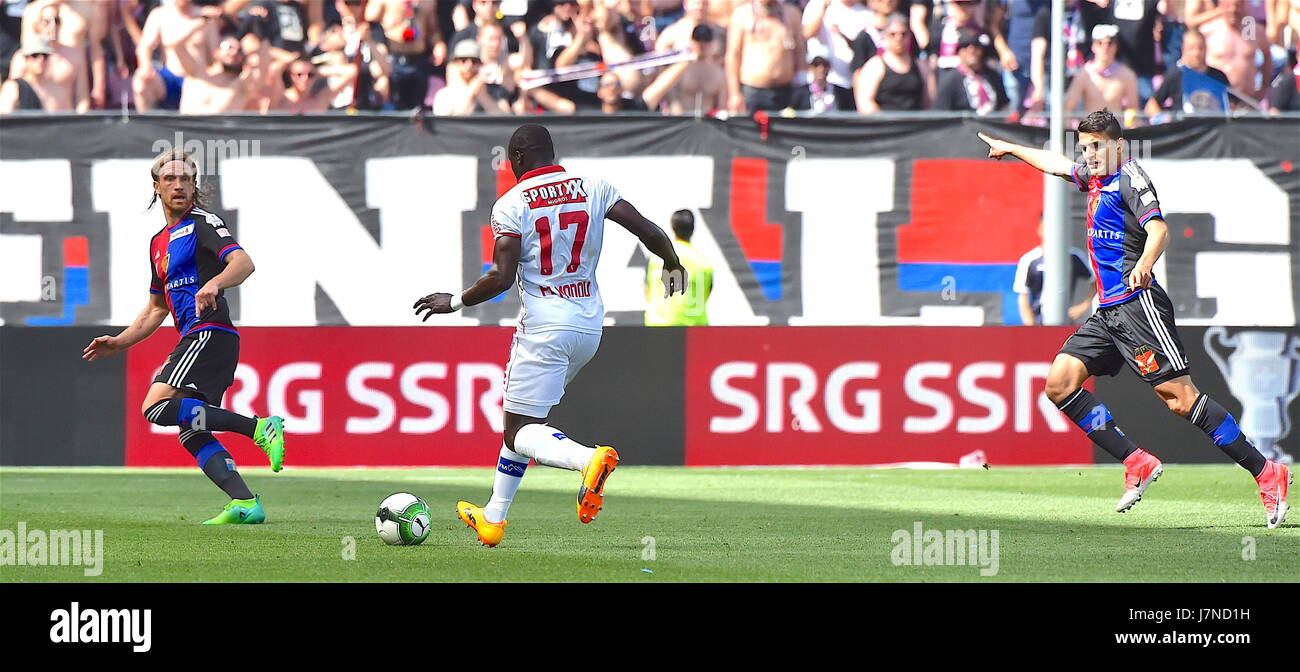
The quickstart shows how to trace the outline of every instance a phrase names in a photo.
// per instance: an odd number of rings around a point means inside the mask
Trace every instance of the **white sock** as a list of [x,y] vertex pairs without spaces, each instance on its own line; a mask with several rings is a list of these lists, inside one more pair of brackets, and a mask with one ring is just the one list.
[[501,448],[498,465],[495,475],[491,497],[484,509],[485,518],[491,523],[499,523],[506,519],[508,510],[515,494],[520,485],[530,458],[512,451],[504,445]]
[[559,430],[544,424],[528,424],[518,430],[514,440],[514,449],[518,454],[530,457],[543,465],[570,470],[579,471],[585,467],[595,452],[594,448],[585,446],[569,439]]

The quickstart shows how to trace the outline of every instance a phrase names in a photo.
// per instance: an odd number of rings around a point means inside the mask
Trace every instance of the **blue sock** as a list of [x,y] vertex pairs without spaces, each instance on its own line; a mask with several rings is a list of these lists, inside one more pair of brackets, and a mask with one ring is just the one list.
[[213,483],[233,499],[251,499],[253,495],[243,480],[231,456],[211,433],[191,430],[183,430],[180,435],[181,444],[195,457],[197,465]]
[[221,408],[209,405],[198,399],[192,398],[169,398],[157,402],[145,411],[144,416],[152,423],[164,426],[178,426],[199,431],[232,431],[253,438],[257,420]]
[[1186,418],[1208,435],[1216,445],[1241,466],[1258,478],[1266,466],[1266,460],[1240,430],[1234,417],[1216,401],[1205,394],[1200,394]]
[[1057,407],[1064,413],[1099,446],[1121,462],[1139,448],[1115,425],[1110,411],[1086,389],[1080,388]]

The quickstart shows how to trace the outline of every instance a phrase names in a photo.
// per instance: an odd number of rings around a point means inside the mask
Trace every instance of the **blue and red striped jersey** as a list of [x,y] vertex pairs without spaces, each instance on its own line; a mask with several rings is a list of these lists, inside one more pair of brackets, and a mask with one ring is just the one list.
[[1148,236],[1145,226],[1154,218],[1163,218],[1156,193],[1150,179],[1133,158],[1122,163],[1116,172],[1104,177],[1091,177],[1085,164],[1076,164],[1068,177],[1080,190],[1087,192],[1087,235],[1089,255],[1097,287],[1098,301],[1101,307],[1121,304],[1136,297],[1142,290],[1128,288],[1128,279],[1144,249]]
[[152,279],[150,293],[163,293],[178,332],[183,336],[203,330],[216,329],[236,333],[223,292],[218,293],[216,305],[196,316],[195,294],[209,281],[224,270],[226,257],[235,250],[242,249],[218,215],[194,207],[171,226],[165,227],[153,236],[150,247]]

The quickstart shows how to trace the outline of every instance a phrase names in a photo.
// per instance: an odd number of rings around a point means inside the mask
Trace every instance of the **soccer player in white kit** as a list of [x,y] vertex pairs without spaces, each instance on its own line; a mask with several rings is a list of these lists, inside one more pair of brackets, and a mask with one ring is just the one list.
[[581,472],[582,479],[577,498],[577,513],[582,524],[592,522],[601,509],[606,481],[619,462],[618,452],[608,446],[587,447],[568,438],[563,431],[546,424],[550,409],[559,403],[568,384],[597,351],[603,328],[604,308],[595,279],[606,217],[636,235],[646,248],[664,260],[663,280],[666,296],[685,291],[687,276],[666,233],[619,196],[617,189],[602,180],[571,174],[555,163],[553,142],[547,129],[534,123],[519,127],[509,140],[508,155],[518,184],[495,202],[491,222],[495,239],[492,268],[461,294],[436,293],[420,298],[414,306],[417,316],[452,312],[490,300],[510,288],[518,275],[522,308],[505,375],[504,400],[504,436],[490,501],[482,508],[462,500],[455,506],[458,517],[476,532],[483,545],[496,546],[504,537],[508,509],[520,484],[530,458],[543,465]]

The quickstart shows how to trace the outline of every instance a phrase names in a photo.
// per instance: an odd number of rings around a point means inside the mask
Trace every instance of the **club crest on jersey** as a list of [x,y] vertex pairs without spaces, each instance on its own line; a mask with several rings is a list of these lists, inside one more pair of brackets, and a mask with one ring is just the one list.
[[1143,345],[1138,347],[1134,350],[1134,359],[1138,366],[1139,372],[1143,375],[1149,375],[1158,371],[1160,366],[1156,358],[1156,352],[1148,346]]
[[572,178],[564,181],[539,186],[523,190],[521,194],[522,200],[532,209],[547,207],[561,204],[586,202],[587,194],[580,178]]

